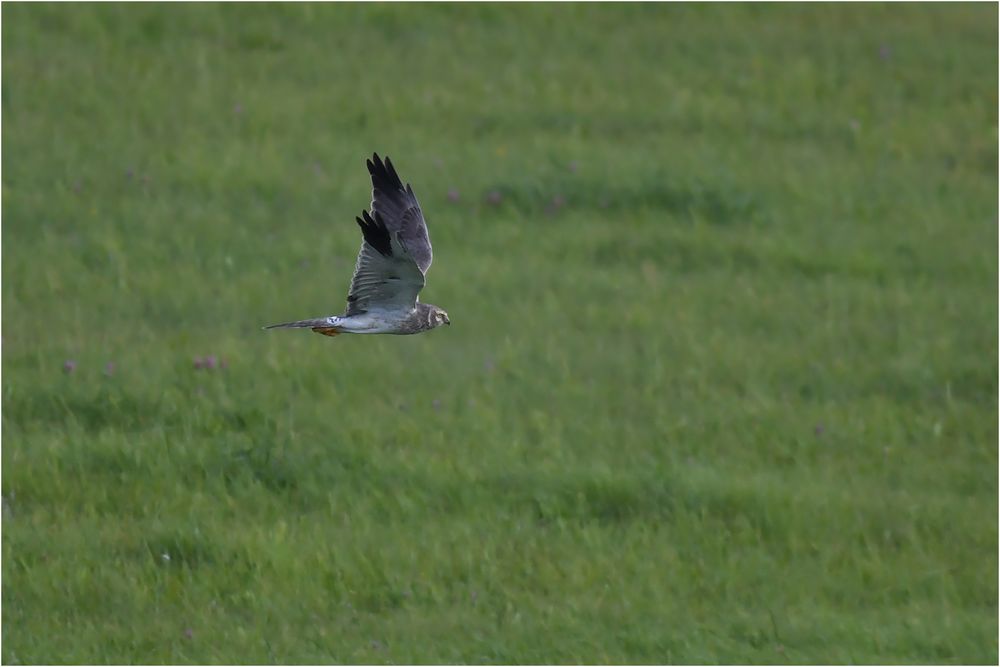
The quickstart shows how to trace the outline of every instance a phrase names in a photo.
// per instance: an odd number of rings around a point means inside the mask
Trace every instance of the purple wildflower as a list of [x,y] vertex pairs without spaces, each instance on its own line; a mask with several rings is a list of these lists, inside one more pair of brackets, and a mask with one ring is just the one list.
[[77,362],[74,360],[66,360],[63,365],[63,371],[68,374],[73,373],[77,366]]
[[447,194],[447,197],[450,202],[458,202],[460,199],[460,192],[456,189],[450,189]]
[[561,195],[555,195],[549,204],[546,208],[546,212],[550,215],[554,214],[561,208],[565,205],[565,198]]

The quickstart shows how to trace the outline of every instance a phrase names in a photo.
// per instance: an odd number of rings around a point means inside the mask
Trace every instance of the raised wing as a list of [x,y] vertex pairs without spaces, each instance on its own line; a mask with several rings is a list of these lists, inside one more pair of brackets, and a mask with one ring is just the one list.
[[380,214],[391,234],[399,234],[406,249],[415,262],[422,274],[426,274],[432,262],[432,249],[425,221],[416,198],[409,184],[404,186],[387,155],[384,163],[375,152],[370,160],[366,163],[371,176],[373,188],[372,211],[373,216]]
[[377,211],[372,215],[365,211],[356,220],[362,231],[364,239],[358,257],[347,300],[348,304],[345,315],[349,316],[366,312],[371,309],[396,310],[408,310],[414,307],[418,294],[425,284],[424,276],[417,263],[400,240],[399,234],[390,231],[381,214]]

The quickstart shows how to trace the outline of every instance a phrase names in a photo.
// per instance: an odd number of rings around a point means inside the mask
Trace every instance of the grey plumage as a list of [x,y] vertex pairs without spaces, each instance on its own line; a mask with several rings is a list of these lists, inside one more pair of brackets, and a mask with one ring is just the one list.
[[374,186],[371,207],[373,214],[381,215],[389,231],[399,233],[405,246],[422,274],[426,274],[433,260],[432,249],[425,221],[418,202],[409,184],[404,186],[388,156],[383,163],[376,154],[366,163]]
[[321,328],[329,325],[329,317],[324,317],[275,324],[264,326],[263,329],[288,328]]
[[347,306],[343,315],[303,320],[268,326],[264,328],[308,328],[327,335],[337,335],[341,333],[377,333],[408,334],[419,333],[450,322],[447,313],[436,306],[418,303],[418,295],[426,283],[425,276],[433,260],[433,252],[422,211],[410,185],[404,186],[388,156],[383,162],[376,152],[367,163],[373,189],[370,214],[366,209],[356,220],[363,237],[347,298]]
[[346,317],[366,313],[373,303],[382,306],[404,307],[411,308],[415,305],[418,294],[425,284],[424,274],[408,252],[409,248],[399,243],[398,236],[393,243],[393,235],[380,212],[376,210],[373,218],[366,210],[357,221],[364,235],[347,298]]

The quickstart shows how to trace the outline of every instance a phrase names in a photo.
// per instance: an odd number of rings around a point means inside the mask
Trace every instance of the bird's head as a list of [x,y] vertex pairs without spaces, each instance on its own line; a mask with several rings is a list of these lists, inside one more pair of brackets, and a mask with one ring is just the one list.
[[436,328],[442,325],[450,324],[450,320],[447,313],[442,309],[434,305],[422,303],[417,303],[418,316],[424,321],[419,328],[425,331],[431,329]]
[[443,325],[450,325],[450,320],[446,311],[435,306],[432,315],[432,322],[435,327]]

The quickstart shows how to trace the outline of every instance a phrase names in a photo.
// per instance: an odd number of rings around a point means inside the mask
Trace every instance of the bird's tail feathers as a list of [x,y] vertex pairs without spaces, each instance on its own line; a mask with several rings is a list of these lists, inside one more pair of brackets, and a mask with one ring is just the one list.
[[287,328],[330,328],[330,318],[324,317],[283,323],[270,325],[263,327],[264,329]]

